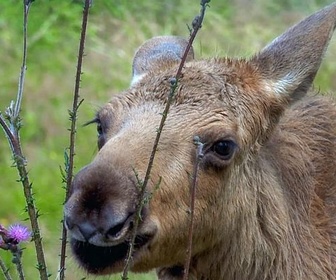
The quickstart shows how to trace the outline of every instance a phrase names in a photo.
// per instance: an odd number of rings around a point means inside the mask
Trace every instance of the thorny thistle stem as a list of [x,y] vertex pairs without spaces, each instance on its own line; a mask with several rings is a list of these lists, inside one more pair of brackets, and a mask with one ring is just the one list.
[[18,250],[14,253],[13,254],[13,261],[15,264],[17,269],[18,275],[20,280],[24,280],[25,278],[23,270],[21,258],[22,254],[22,250],[20,249],[16,249]]
[[162,114],[162,116],[157,133],[153,146],[143,183],[141,187],[139,198],[139,202],[137,206],[133,229],[129,244],[129,248],[125,262],[125,264],[121,279],[126,280],[128,279],[128,274],[130,267],[134,250],[134,244],[138,228],[141,218],[141,213],[144,205],[144,201],[149,200],[145,197],[147,196],[146,191],[147,185],[150,178],[150,174],[152,169],[157,149],[160,139],[163,128],[169,112],[170,106],[174,98],[176,90],[178,86],[178,82],[181,76],[183,68],[187,58],[188,53],[199,30],[202,26],[202,23],[205,15],[205,11],[208,6],[209,0],[201,0],[200,4],[201,6],[200,14],[195,17],[192,23],[192,27],[189,40],[181,60],[179,67],[175,76],[170,79],[170,90],[165,108]]
[[[22,249],[16,244],[1,244],[1,248],[10,251],[12,255],[12,261],[16,266],[17,272],[20,280],[25,280],[21,258],[22,256]],[[8,269],[4,266],[4,263],[1,263],[1,267],[4,273],[5,277],[10,277]]]
[[[80,86],[82,70],[82,65],[84,53],[86,34],[89,12],[92,2],[92,0],[85,0],[82,19],[82,24],[80,40],[78,55],[76,76],[74,89],[72,110],[69,112],[71,124],[70,131],[70,135],[69,154],[66,154],[66,161],[65,166],[66,176],[65,180],[66,182],[66,186],[65,201],[67,201],[69,195],[69,191],[72,183],[74,165],[75,149],[76,131],[78,110],[83,100],[80,100]],[[59,279],[61,280],[65,279],[65,263],[66,255],[67,235],[67,231],[63,222],[61,244],[60,260],[59,271]]]
[[[32,238],[35,245],[36,255],[38,264],[37,265],[40,275],[40,280],[47,280],[48,276],[47,272],[46,265],[38,221],[38,211],[36,208],[32,190],[32,186],[28,177],[28,172],[26,168],[26,160],[23,154],[21,145],[19,132],[20,126],[20,114],[26,70],[27,50],[27,36],[28,18],[30,7],[33,1],[34,0],[23,0],[23,57],[19,80],[17,97],[15,102],[11,102],[10,106],[6,110],[5,118],[0,114],[0,124],[4,131],[9,143],[20,178],[20,182],[22,183],[24,195],[26,200],[26,211],[27,211],[33,232]],[[4,119],[6,118],[8,122]]]

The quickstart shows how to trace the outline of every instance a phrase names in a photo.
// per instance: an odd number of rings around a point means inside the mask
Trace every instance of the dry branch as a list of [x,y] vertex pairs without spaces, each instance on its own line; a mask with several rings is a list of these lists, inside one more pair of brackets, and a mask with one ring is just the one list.
[[200,140],[198,136],[195,136],[194,141],[195,145],[197,146],[196,151],[196,161],[194,165],[194,168],[192,176],[192,181],[190,191],[190,223],[188,236],[188,240],[187,255],[185,263],[184,270],[183,280],[188,280],[189,278],[189,271],[192,254],[192,245],[193,237],[192,239],[194,228],[194,211],[195,199],[197,183],[197,179],[199,168],[200,163],[204,155],[203,153],[203,149],[204,145]]

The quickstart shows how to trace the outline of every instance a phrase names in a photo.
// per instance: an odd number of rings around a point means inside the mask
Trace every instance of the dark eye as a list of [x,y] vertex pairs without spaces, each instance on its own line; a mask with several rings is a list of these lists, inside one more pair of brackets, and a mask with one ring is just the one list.
[[100,120],[97,115],[97,117],[90,121],[84,124],[84,126],[95,123],[96,125],[98,141],[98,148],[101,149],[105,142],[104,132],[102,124]]
[[217,141],[212,147],[213,152],[215,152],[221,159],[226,160],[230,160],[233,155],[236,148],[236,145],[234,141],[230,140],[223,140],[221,141]]
[[97,141],[98,145],[98,149],[100,150],[103,146],[105,143],[105,139],[103,127],[100,121],[98,122],[97,123],[97,129],[98,143]]
[[99,138],[103,133],[103,131],[102,126],[100,122],[97,122],[97,133]]

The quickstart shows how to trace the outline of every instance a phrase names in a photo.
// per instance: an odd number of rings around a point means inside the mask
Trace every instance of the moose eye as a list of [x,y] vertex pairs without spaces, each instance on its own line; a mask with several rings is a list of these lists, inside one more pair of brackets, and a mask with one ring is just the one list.
[[102,126],[100,122],[97,122],[97,133],[99,138],[103,133],[103,131]]
[[100,121],[98,122],[97,123],[97,127],[96,130],[97,128],[98,143],[97,141],[98,145],[98,149],[100,150],[103,146],[105,143],[105,141],[104,130]]
[[233,155],[236,148],[236,144],[234,141],[230,140],[223,140],[221,141],[217,141],[212,147],[212,151],[218,155],[221,159],[226,160],[230,160]]
[[104,131],[102,124],[99,118],[97,117],[92,120],[84,124],[84,126],[95,123],[96,125],[97,134],[98,138],[98,148],[101,149],[105,142]]

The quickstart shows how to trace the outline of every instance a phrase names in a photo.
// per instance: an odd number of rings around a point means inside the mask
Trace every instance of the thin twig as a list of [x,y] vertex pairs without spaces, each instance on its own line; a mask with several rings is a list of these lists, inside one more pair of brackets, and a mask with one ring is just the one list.
[[[76,133],[77,120],[78,110],[83,100],[80,100],[80,88],[82,69],[82,64],[84,55],[84,51],[86,35],[89,12],[92,2],[92,0],[85,0],[83,11],[81,32],[79,48],[78,55],[76,76],[74,89],[72,111],[69,112],[71,124],[70,131],[70,139],[69,154],[67,157],[66,168],[66,183],[65,200],[66,202],[69,196],[69,191],[72,183],[74,166],[75,149]],[[65,266],[67,238],[67,231],[63,222],[61,244],[60,260],[59,271],[59,279],[61,280],[65,279]]]
[[194,139],[194,142],[197,147],[196,152],[196,161],[194,165],[194,168],[192,177],[192,181],[190,191],[190,223],[188,236],[188,240],[187,255],[184,270],[183,280],[188,280],[189,278],[189,270],[191,261],[192,253],[192,248],[194,224],[194,213],[195,199],[197,183],[197,177],[200,163],[204,155],[203,152],[203,148],[204,144],[200,141],[199,137],[196,136]]
[[[12,122],[13,124],[17,124],[21,108],[23,93],[24,84],[26,71],[27,69],[26,65],[27,57],[27,24],[24,24],[23,29],[23,59],[19,79],[17,96],[14,109]],[[28,23],[28,18],[30,7],[32,3],[32,1],[28,0],[24,0],[23,2],[24,6],[24,10],[23,14],[24,18],[24,23]]]
[[5,280],[12,280],[12,279],[9,273],[9,269],[6,266],[3,260],[2,259],[1,257],[0,259],[0,265],[1,271],[2,271],[5,278]]
[[134,244],[138,228],[141,218],[141,213],[146,200],[146,190],[148,182],[150,178],[150,174],[152,169],[158,145],[160,140],[161,134],[169,112],[170,107],[175,95],[175,92],[178,86],[178,82],[181,76],[183,68],[187,58],[188,53],[199,30],[202,26],[206,8],[211,0],[201,0],[201,10],[199,15],[195,17],[192,23],[192,31],[188,43],[181,60],[179,67],[175,76],[170,79],[170,92],[168,96],[166,105],[164,110],[162,116],[155,140],[153,146],[146,172],[141,189],[139,196],[139,202],[137,206],[133,230],[130,240],[129,247],[121,279],[123,280],[127,280],[133,253],[134,251]]

